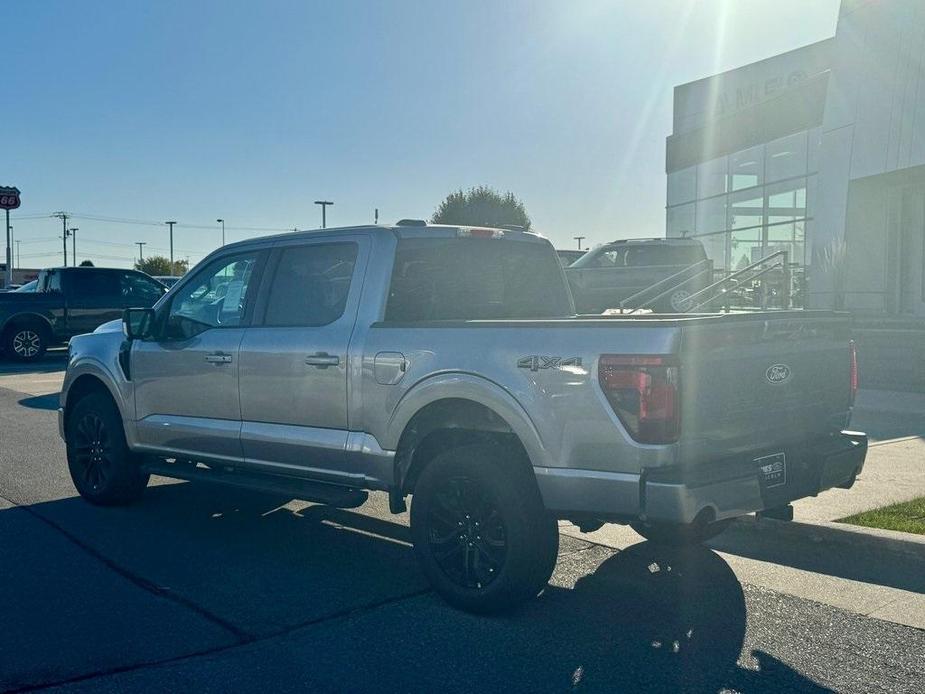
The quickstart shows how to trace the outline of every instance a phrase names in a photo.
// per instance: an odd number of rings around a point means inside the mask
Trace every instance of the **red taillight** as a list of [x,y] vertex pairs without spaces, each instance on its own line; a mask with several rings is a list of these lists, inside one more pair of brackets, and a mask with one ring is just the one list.
[[634,440],[651,444],[665,444],[677,441],[680,434],[679,369],[677,362],[672,357],[660,356],[639,356],[601,355],[599,362],[599,383],[609,403]]
[[853,406],[859,387],[859,380],[856,345],[854,340],[849,340],[850,366],[850,389],[851,403]]

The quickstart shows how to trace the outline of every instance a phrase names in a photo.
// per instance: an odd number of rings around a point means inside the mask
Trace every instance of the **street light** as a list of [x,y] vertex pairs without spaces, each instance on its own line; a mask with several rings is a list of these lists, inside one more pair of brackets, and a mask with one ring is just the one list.
[[172,275],[174,268],[174,263],[173,240],[173,231],[174,225],[178,222],[174,221],[164,221],[165,224],[169,225],[170,229],[170,271]]
[[313,203],[321,206],[322,210],[322,229],[326,228],[326,206],[333,206],[334,203],[330,201],[318,200]]
[[216,219],[216,223],[221,223],[222,227],[222,246],[226,245],[225,244],[225,220],[223,219]]
[[76,256],[76,233],[80,228],[74,227],[69,229],[72,239],[72,260],[73,266],[77,267]]

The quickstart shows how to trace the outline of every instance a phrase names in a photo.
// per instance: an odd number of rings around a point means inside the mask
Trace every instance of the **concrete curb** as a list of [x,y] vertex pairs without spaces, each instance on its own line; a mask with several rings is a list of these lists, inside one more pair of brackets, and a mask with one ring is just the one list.
[[804,542],[831,543],[849,546],[854,550],[889,551],[925,561],[925,536],[913,534],[833,522],[818,522],[782,521],[765,518],[760,519],[750,516],[737,519],[729,530],[740,529],[747,532],[764,533],[772,533],[778,537],[787,537]]

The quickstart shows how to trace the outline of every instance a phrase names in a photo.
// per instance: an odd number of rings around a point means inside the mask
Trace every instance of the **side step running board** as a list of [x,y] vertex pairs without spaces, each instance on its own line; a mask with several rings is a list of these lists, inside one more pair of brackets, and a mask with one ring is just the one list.
[[153,460],[141,465],[144,472],[167,477],[192,481],[203,481],[289,497],[327,505],[338,508],[357,508],[368,500],[368,492],[335,485],[314,482],[298,478],[279,475],[262,474],[235,470],[207,468],[191,462],[177,462],[171,463],[161,460]]

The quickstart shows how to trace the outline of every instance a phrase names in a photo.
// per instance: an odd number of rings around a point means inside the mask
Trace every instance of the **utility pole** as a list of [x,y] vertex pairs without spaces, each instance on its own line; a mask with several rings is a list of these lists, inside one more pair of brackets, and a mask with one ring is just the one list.
[[143,257],[143,246],[146,245],[146,242],[135,242],[135,243],[139,248],[139,262],[143,262],[144,258]]
[[165,224],[169,225],[170,229],[170,271],[172,275],[174,268],[174,263],[173,240],[173,231],[174,225],[178,222],[174,221],[166,221]]
[[330,201],[318,200],[313,203],[321,206],[322,210],[322,229],[326,229],[326,206],[333,206],[334,203]]
[[80,228],[75,227],[69,229],[72,239],[72,262],[75,267],[77,266],[76,257],[76,233]]
[[62,220],[63,235],[62,236],[63,246],[64,266],[67,267],[67,243],[66,243],[68,235],[67,226],[67,222],[69,215],[62,211],[53,214],[52,217],[58,218]]
[[10,240],[9,244],[10,252],[10,256],[8,259],[10,266],[13,267],[18,267],[18,261],[14,266],[13,261],[13,245],[15,242],[17,249],[19,242],[14,240],[14,230],[12,225],[9,226],[10,236]]
[[216,222],[221,223],[222,227],[222,246],[226,245],[225,244],[225,220],[220,218],[221,219],[216,219]]
[[582,250],[581,244],[582,242],[586,237],[587,236],[577,236],[572,238],[577,241],[578,245],[578,250]]
[[379,212],[378,208],[375,208],[374,213],[374,224],[378,225]]

